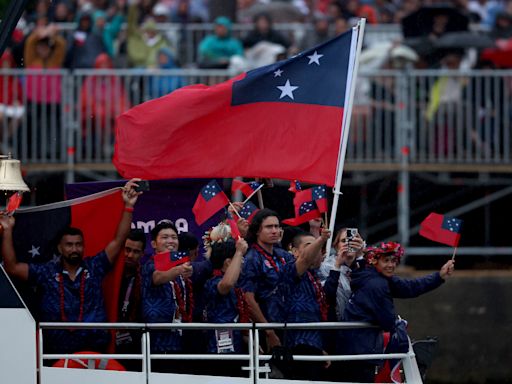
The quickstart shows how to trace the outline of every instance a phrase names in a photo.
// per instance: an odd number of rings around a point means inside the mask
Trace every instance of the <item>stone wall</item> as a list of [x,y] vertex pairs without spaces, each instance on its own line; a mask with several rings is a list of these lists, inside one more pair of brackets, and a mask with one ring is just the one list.
[[[436,336],[439,340],[436,356],[427,375],[427,383],[512,383],[512,271],[456,271],[456,274],[438,289],[415,299],[395,300],[397,311],[401,316],[409,321],[409,333],[412,339],[420,339],[430,336]],[[403,277],[419,277],[420,273],[402,274]]]

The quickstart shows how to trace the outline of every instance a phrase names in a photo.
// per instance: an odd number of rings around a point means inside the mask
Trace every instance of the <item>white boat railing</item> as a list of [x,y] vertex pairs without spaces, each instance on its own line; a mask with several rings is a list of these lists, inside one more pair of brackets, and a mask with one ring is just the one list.
[[[82,359],[126,359],[142,361],[142,370],[138,373],[144,376],[144,382],[150,384],[156,382],[152,380],[151,360],[247,360],[249,374],[249,378],[240,378],[240,382],[244,382],[256,384],[263,382],[259,375],[265,373],[268,380],[268,367],[259,365],[270,360],[272,355],[260,354],[259,345],[259,330],[274,329],[313,329],[317,330],[350,329],[375,327],[369,323],[355,322],[290,323],[243,323],[229,324],[207,323],[87,323],[62,322],[41,322],[38,327],[38,336],[39,384],[51,383],[50,378],[46,376],[43,363],[47,360],[67,359],[71,360]],[[104,329],[113,330],[117,329],[130,330],[138,329],[142,331],[142,349],[140,354],[67,354],[55,353],[51,354],[43,353],[43,331],[50,329]],[[248,330],[248,354],[155,354],[150,352],[150,331],[164,329],[197,330],[227,329]],[[293,359],[297,361],[350,361],[373,360],[401,360],[406,383],[423,383],[411,342],[407,353],[384,354],[338,355],[294,355]]]

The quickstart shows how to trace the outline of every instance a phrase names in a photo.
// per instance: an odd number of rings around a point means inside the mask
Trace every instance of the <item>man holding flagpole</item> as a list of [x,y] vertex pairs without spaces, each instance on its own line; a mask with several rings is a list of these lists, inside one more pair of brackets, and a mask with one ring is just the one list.
[[[18,262],[13,243],[13,229],[16,221],[12,215],[0,214],[0,220],[3,230],[2,252],[5,269],[9,275],[38,286],[42,290],[41,307],[41,321],[86,322],[107,322],[102,289],[102,283],[105,276],[110,270],[123,247],[130,228],[134,206],[140,193],[135,191],[138,179],[132,179],[126,183],[122,193],[124,208],[115,236],[105,248],[94,257],[84,258],[84,239],[82,231],[78,228],[68,227],[63,230],[58,238],[57,249],[60,255],[60,259],[41,264]],[[71,353],[83,350],[104,351],[109,341],[109,333],[101,330],[49,330],[46,335],[44,347],[47,352]]]

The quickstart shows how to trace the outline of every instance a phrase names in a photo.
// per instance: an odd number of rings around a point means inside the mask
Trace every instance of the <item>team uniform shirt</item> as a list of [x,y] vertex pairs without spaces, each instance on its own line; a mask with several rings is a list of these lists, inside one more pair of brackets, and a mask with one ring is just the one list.
[[[140,309],[140,272],[138,269],[135,275],[129,277],[123,276],[121,283],[118,306],[118,322],[141,322],[142,320]],[[141,339],[142,331],[133,329],[135,330],[116,330],[116,353],[140,353],[141,349]]]
[[[323,321],[320,307],[317,296],[317,289],[322,290],[322,286],[316,275],[316,271],[310,270],[306,271],[302,276],[298,276],[294,263],[286,267],[284,273],[284,279],[288,293],[288,297],[286,301],[286,322],[291,323],[296,323],[319,322]],[[323,348],[322,333],[318,330],[286,330],[286,347],[294,347],[298,345],[306,345],[316,348],[322,352]],[[316,281],[317,288],[316,289],[312,279]]]
[[[239,322],[239,310],[237,305],[238,301],[234,288],[226,295],[221,295],[217,288],[218,284],[222,280],[222,276],[215,276],[207,281],[205,287],[205,294],[206,308],[205,306],[206,321],[210,323],[234,323]],[[240,330],[220,330],[216,331],[209,331],[208,344],[208,353],[242,353],[242,336]]]
[[274,247],[272,255],[266,253],[267,257],[271,257],[278,269],[274,268],[267,258],[253,247],[247,253],[245,257],[240,280],[240,285],[245,292],[250,292],[254,293],[256,301],[258,302],[263,313],[268,322],[284,322],[285,317],[284,304],[286,297],[282,285],[282,272],[288,264],[293,263],[293,259],[292,255],[280,248]]
[[[81,309],[83,313],[82,322],[106,322],[107,320],[103,296],[102,283],[105,276],[111,268],[110,262],[104,250],[95,256],[84,258],[77,272],[75,280],[71,280],[68,273],[64,271],[60,261],[53,261],[42,264],[29,264],[29,282],[38,286],[41,290],[41,320],[48,322],[68,321],[73,322],[79,321]],[[103,350],[110,340],[108,331],[100,330],[47,330],[46,334],[45,349],[62,353],[70,353],[82,350]],[[61,318],[64,312],[65,318]]]
[[[142,266],[142,311],[144,321],[150,323],[166,323],[181,322],[181,318],[177,313],[176,294],[172,281],[161,285],[154,285],[152,280],[155,267],[153,259],[152,259]],[[151,331],[151,350],[156,353],[171,352],[180,352],[182,349],[182,330],[164,330],[160,331]],[[175,282],[180,285],[182,292],[187,292],[182,278],[178,277]]]

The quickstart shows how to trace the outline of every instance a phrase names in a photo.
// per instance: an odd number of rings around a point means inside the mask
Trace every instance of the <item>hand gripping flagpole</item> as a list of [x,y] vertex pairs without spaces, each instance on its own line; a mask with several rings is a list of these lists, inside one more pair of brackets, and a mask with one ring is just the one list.
[[[341,194],[341,184],[348,139],[355,89],[355,85],[359,64],[359,59],[362,47],[366,19],[363,17],[353,29],[349,66],[349,73],[352,75],[348,78],[346,89],[350,90],[346,94],[343,117],[341,129],[341,138],[336,173],[335,185],[333,191],[334,196],[333,201],[329,226],[329,230],[333,233],[335,224],[339,200]],[[330,252],[333,236],[331,236],[327,243],[327,252]]]

